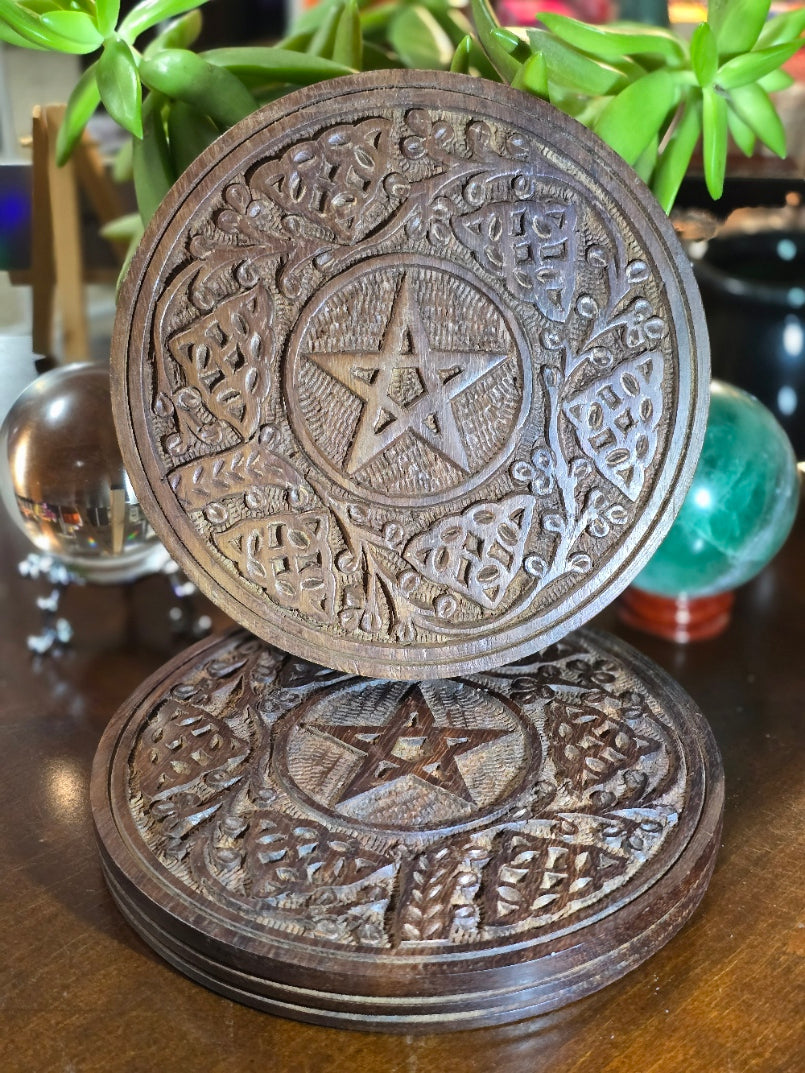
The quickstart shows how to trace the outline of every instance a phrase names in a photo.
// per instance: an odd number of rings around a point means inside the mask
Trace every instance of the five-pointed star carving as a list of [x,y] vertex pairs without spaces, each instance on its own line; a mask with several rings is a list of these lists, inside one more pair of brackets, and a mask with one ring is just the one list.
[[470,803],[475,803],[455,758],[510,733],[507,728],[471,728],[437,724],[419,685],[415,684],[408,689],[391,719],[384,725],[351,725],[315,724],[315,730],[344,744],[364,756],[350,778],[342,787],[336,804],[341,804],[366,792],[406,776],[412,776]]
[[[452,400],[506,359],[507,353],[436,349],[430,345],[416,297],[409,285],[407,275],[403,275],[378,351],[308,352],[306,356],[363,401],[364,405],[343,464],[345,472],[351,476],[410,430],[466,474],[470,468],[465,446],[453,413]],[[395,387],[399,374],[413,374],[422,388],[402,399]]]

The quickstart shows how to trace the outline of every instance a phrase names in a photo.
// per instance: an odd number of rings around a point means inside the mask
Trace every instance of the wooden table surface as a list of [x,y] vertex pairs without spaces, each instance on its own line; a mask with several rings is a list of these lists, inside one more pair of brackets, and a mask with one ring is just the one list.
[[691,694],[711,721],[725,761],[727,801],[723,844],[709,891],[692,920],[658,955],[618,983],[552,1017],[502,1028],[420,1037],[363,1034],[292,1023],[237,1005],[193,984],[158,959],[124,923],[104,886],[94,844],[88,796],[91,759],[105,723],[127,694],[184,644],[172,638],[168,626],[169,591],[165,580],[153,577],[128,589],[87,587],[69,592],[64,607],[77,631],[73,647],[58,658],[31,658],[24,637],[39,624],[34,601],[44,585],[17,577],[16,564],[29,548],[5,516],[0,519],[0,788],[3,822],[0,831],[0,1065],[1,1073],[208,1073],[270,1070],[274,1073],[472,1073],[476,1071],[630,1073],[798,1073],[805,1068],[805,919],[802,898],[805,797],[801,776],[805,658],[805,511],[801,511],[796,531],[775,563],[739,594],[733,624],[721,639],[689,647],[675,646],[618,628],[610,611],[602,620],[671,672]]

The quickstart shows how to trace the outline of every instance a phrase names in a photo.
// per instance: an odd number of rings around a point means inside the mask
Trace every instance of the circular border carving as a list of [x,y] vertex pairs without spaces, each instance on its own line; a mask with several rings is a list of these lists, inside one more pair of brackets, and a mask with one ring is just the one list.
[[[315,697],[320,704],[340,689],[401,691],[398,683],[355,680],[300,662],[239,632],[201,642],[156,672],[112,719],[99,746],[92,774],[92,806],[106,879],[121,910],[148,944],[189,976],[237,1000],[300,1020],[402,1031],[456,1028],[509,1021],[560,1007],[620,977],[661,947],[686,921],[704,893],[719,845],[724,778],[712,733],[691,700],[663,671],[620,641],[583,630],[529,660],[471,680],[473,688],[513,696],[544,745],[524,784],[492,815],[479,808],[476,821],[419,830],[407,826],[412,777],[420,795],[463,792],[446,774],[444,790],[433,791],[429,770],[390,773],[398,814],[387,812],[385,824],[368,825],[315,807],[278,776],[277,729]],[[419,729],[449,731],[467,784],[489,759],[490,735],[460,744],[462,719],[444,710]],[[360,777],[365,745],[340,772],[320,771],[322,794]],[[401,720],[383,746],[389,756],[409,756],[394,747],[405,731]],[[365,780],[355,798],[374,808],[373,785]],[[454,680],[431,685],[448,691],[463,686]]]
[[[124,460],[137,496],[158,534],[185,571],[209,597],[249,630],[307,659],[363,674],[409,679],[470,673],[516,659],[583,624],[621,591],[648,560],[670,526],[693,473],[704,433],[708,400],[709,358],[703,314],[690,267],[669,222],[632,171],[593,135],[542,102],[464,75],[383,71],[330,82],[285,97],[232,129],[186,171],[150,224],[122,291],[113,347],[113,398]],[[427,105],[514,131],[519,129],[540,141],[546,159],[571,162],[599,192],[605,189],[595,176],[606,175],[607,203],[617,207],[615,228],[630,225],[658,267],[667,315],[659,327],[640,297],[611,314],[629,337],[665,331],[674,348],[676,371],[672,384],[663,382],[662,458],[623,537],[610,535],[605,555],[569,549],[555,579],[547,562],[527,546],[517,580],[510,593],[482,594],[479,581],[468,604],[458,583],[425,570],[424,603],[415,603],[413,618],[369,606],[368,591],[375,582],[366,574],[364,607],[350,603],[348,576],[339,574],[335,516],[315,501],[311,510],[298,503],[306,481],[294,472],[294,456],[279,458],[292,508],[264,520],[280,525],[297,520],[297,539],[314,542],[322,555],[317,593],[276,586],[259,554],[244,564],[242,520],[224,530],[228,512],[214,501],[192,521],[175,490],[196,465],[195,456],[171,473],[148,437],[161,388],[150,361],[154,317],[164,317],[176,288],[189,287],[198,268],[186,265],[189,218],[202,207],[221,201],[221,184],[285,149],[294,132],[328,118],[334,123],[388,109],[421,109]],[[532,533],[558,532],[548,506],[537,523],[535,494],[525,487],[522,497],[507,475],[487,479],[483,493],[496,510],[534,511]],[[590,373],[573,399],[554,401],[569,436],[585,442],[597,416],[584,400],[594,381]],[[422,519],[420,534],[403,532],[402,554],[426,560],[439,525]],[[259,320],[263,299],[250,270],[237,275],[235,299]],[[616,486],[627,487],[617,474],[607,487],[614,493],[603,505],[615,520],[625,517]],[[578,493],[577,515],[560,524],[575,532],[596,488],[585,478],[590,490]],[[270,421],[260,432],[259,458],[272,454]],[[536,487],[541,471],[528,460],[516,472]],[[393,524],[377,537],[382,555],[396,534]],[[463,526],[472,506],[461,501],[452,516]],[[620,369],[627,395],[635,378],[627,361]],[[647,266],[638,260],[624,266],[636,281]],[[191,423],[198,400],[191,391],[184,400]],[[400,600],[405,605],[404,571],[397,565]],[[236,511],[237,518],[251,519],[249,500]],[[229,199],[237,204],[244,195],[237,184]],[[584,516],[588,528],[612,526]],[[649,361],[642,373],[649,382],[656,372]],[[474,626],[480,607],[486,624],[481,631]],[[264,546],[270,541],[263,528],[254,539]],[[244,312],[226,307],[233,324]],[[278,590],[267,598],[264,577]],[[252,415],[240,415],[238,421],[256,426]],[[565,188],[574,190],[577,180],[568,174]],[[375,590],[385,591],[381,570]],[[591,316],[589,302],[577,315]],[[537,439],[544,434],[526,422]],[[387,634],[374,632],[379,620]],[[202,309],[207,295],[196,295]]]

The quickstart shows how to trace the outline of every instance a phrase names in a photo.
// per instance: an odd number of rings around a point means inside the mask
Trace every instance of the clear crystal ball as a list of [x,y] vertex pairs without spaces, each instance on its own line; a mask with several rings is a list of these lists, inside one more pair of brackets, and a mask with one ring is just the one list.
[[135,496],[122,461],[113,422],[108,367],[96,364],[75,364],[48,371],[27,387],[14,403],[0,429],[0,493],[11,516],[39,550],[57,557],[91,581],[112,583],[130,580],[159,569],[169,558],[155,536]]

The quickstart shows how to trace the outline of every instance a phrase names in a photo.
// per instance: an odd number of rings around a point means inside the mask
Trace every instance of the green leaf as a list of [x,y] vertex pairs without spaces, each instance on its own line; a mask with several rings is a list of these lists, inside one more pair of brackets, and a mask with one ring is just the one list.
[[306,85],[327,79],[354,73],[352,69],[325,58],[269,46],[222,48],[203,52],[203,58],[216,65],[223,67],[238,77],[250,89],[289,82],[295,85]]
[[500,77],[474,37],[467,35],[460,43],[456,49],[450,69],[458,73],[476,73],[480,76],[493,81],[499,81]]
[[659,132],[676,101],[678,92],[675,82],[667,70],[661,69],[647,75],[626,87],[607,105],[594,126],[594,131],[632,166],[649,144],[654,135]]
[[418,3],[411,6],[401,7],[398,15],[394,17],[388,28],[388,40],[406,67],[417,69],[445,69],[449,67],[453,53],[453,45],[448,36],[430,12]]
[[198,38],[202,29],[203,19],[200,10],[193,10],[169,22],[165,27],[148,45],[145,49],[143,55],[149,58],[157,52],[167,48],[189,48]]
[[385,48],[368,41],[363,40],[362,71],[386,69],[399,69],[404,66],[398,57]]
[[332,51],[339,22],[345,6],[344,0],[340,0],[337,4],[329,9],[325,17],[320,23],[310,40],[305,51],[313,55],[332,58]]
[[215,125],[209,117],[201,113],[191,105],[181,101],[174,101],[170,107],[168,114],[168,129],[169,145],[176,175],[180,175],[217,137],[219,133]]
[[100,229],[100,233],[103,238],[114,242],[129,241],[135,235],[142,236],[142,221],[139,213],[132,213],[118,217],[106,224]]
[[87,53],[95,50],[103,44],[103,36],[99,31],[92,18],[83,11],[54,11],[41,15],[42,24],[68,40],[72,41],[81,46],[83,51]]
[[42,18],[21,6],[13,0],[0,0],[0,17],[11,31],[27,41],[29,47],[34,46],[44,50],[63,52],[74,54],[83,54],[93,51],[98,45],[89,47],[70,38],[65,37],[53,27],[44,22]]
[[704,173],[708,192],[715,201],[722,196],[726,168],[727,150],[727,106],[725,98],[713,87],[708,86],[703,89],[702,100],[703,104],[702,119]]
[[765,49],[755,50],[727,61],[718,71],[716,80],[722,88],[729,90],[751,83],[758,82],[790,59],[801,47],[799,42],[790,42]]
[[691,65],[698,81],[701,86],[708,86],[712,84],[718,69],[718,51],[715,36],[707,22],[700,24],[693,33],[690,47]]
[[143,138],[135,140],[133,147],[133,170],[136,199],[143,222],[147,223],[159,206],[176,178],[165,132],[161,110],[165,99],[159,94],[151,94],[143,107]]
[[545,30],[528,29],[527,35],[532,51],[543,55],[547,64],[549,80],[570,88],[575,92],[596,96],[605,96],[617,93],[626,88],[630,80],[624,73],[613,66],[585,55]]
[[710,0],[708,7],[708,22],[715,35],[720,56],[727,57],[749,51],[757,41],[768,15],[771,0]]
[[649,183],[658,159],[659,137],[655,134],[647,146],[638,158],[634,165],[634,169],[637,174],[645,183]]
[[590,25],[562,15],[551,13],[538,13],[536,17],[558,37],[580,50],[602,59],[618,60],[624,55],[655,54],[661,56],[670,64],[678,64],[686,59],[685,48],[679,39],[670,31],[657,27],[629,24],[627,28]]
[[189,50],[172,49],[161,51],[151,58],[143,60],[140,66],[140,77],[145,85],[171,99],[184,101],[210,117],[223,129],[235,124],[257,108],[257,102],[241,80],[228,70]]
[[66,162],[82,135],[87,123],[96,110],[100,102],[100,95],[96,78],[98,65],[96,61],[85,71],[74,87],[69,97],[63,121],[58,130],[56,145],[56,161],[61,166]]
[[45,51],[49,48],[42,44],[37,44],[23,36],[6,23],[0,21],[0,40],[15,46],[40,51]]
[[336,62],[360,70],[362,63],[362,36],[359,9],[356,0],[347,0],[336,25],[331,58]]
[[114,155],[111,164],[111,174],[114,181],[118,183],[122,183],[131,182],[133,175],[133,164],[132,160],[134,139],[130,137],[124,140],[117,151]]
[[786,71],[779,69],[760,79],[758,83],[766,92],[773,93],[783,91],[795,84],[795,78]]
[[120,0],[96,0],[96,16],[98,29],[103,37],[110,35],[114,30],[116,26],[120,11]]
[[470,0],[470,4],[473,21],[480,44],[495,69],[504,80],[509,82],[516,76],[520,61],[511,54],[523,41],[508,30],[502,30],[487,0]]
[[727,108],[727,122],[729,130],[737,147],[747,156],[752,156],[756,143],[756,137],[752,130],[742,121],[732,109]]
[[139,35],[161,22],[173,18],[200,7],[209,0],[141,0],[121,22],[118,32],[131,44]]
[[786,137],[783,125],[766,91],[759,84],[742,86],[729,92],[729,104],[741,120],[754,132],[757,137],[775,153],[782,158],[786,156]]
[[511,83],[513,87],[524,91],[545,100],[549,99],[547,65],[545,59],[540,53],[534,53],[521,67],[516,77]]
[[698,91],[686,100],[658,160],[652,182],[652,189],[664,211],[669,215],[673,206],[679,189],[684,178],[701,131],[701,101]]
[[98,63],[97,81],[102,102],[112,118],[122,127],[137,138],[141,138],[143,133],[142,120],[142,89],[135,58],[131,49],[126,41],[117,36],[108,39]]
[[791,41],[800,36],[805,30],[805,6],[796,10],[774,17],[766,23],[758,38],[757,43],[762,49]]

